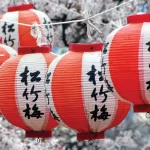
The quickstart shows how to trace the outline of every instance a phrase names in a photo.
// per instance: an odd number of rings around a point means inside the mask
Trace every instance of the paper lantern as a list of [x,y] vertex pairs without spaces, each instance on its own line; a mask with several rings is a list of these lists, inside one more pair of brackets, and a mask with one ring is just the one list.
[[0,66],[8,59],[11,57],[18,55],[17,54],[17,52],[12,48],[8,46],[1,44],[0,45]]
[[50,130],[56,126],[57,124],[50,114],[47,105],[45,98],[45,90],[44,86],[45,76],[48,66],[51,62],[56,56],[52,53],[50,53],[50,46],[42,46],[40,47],[20,47],[18,50],[19,55],[15,57],[11,58],[2,65],[0,69],[0,108],[3,114],[8,121],[14,125],[23,129],[26,131],[26,137],[35,137],[40,138],[38,137],[44,138],[52,136]]
[[128,24],[121,28],[119,28],[114,31],[107,37],[105,45],[103,51],[103,58],[102,65],[106,83],[109,90],[119,99],[123,100],[128,101],[134,104],[134,112],[145,112],[150,111],[150,55],[150,29],[149,31],[150,23],[150,14],[137,14],[139,15],[129,16],[128,19]]
[[56,58],[50,65],[47,73],[46,80],[46,92],[49,96],[47,99],[49,109],[51,113],[55,120],[59,122],[60,125],[71,128],[77,132],[77,136],[78,140],[97,139],[104,138],[104,132],[109,129],[117,125],[124,119],[128,112],[130,108],[130,104],[125,102],[119,101],[112,96],[111,92],[105,87],[101,72],[100,63],[101,55],[101,51],[103,44],[99,43],[94,44],[71,44],[69,48],[70,51],[63,55]]
[[[31,4],[22,4],[24,5],[14,6],[8,7],[8,12],[3,15],[0,17],[1,19],[8,20],[8,22],[0,21],[0,35],[1,35],[3,39],[3,43],[17,50],[19,45],[22,46],[35,46],[37,45],[36,40],[30,33],[31,29],[31,26],[18,25],[18,24],[13,23],[9,22],[9,21],[21,23],[26,24],[31,24],[31,25],[35,22],[39,23],[40,24],[46,24],[51,23],[51,22],[48,16],[44,13],[40,11],[33,9],[35,7]],[[53,30],[51,25],[44,25],[46,26],[41,26],[42,36],[43,39],[42,40],[43,43],[51,43],[53,38]]]

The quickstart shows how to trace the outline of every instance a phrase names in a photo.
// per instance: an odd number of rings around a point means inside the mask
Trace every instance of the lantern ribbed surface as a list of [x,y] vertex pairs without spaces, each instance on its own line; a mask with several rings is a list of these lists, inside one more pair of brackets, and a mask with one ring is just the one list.
[[11,57],[18,55],[17,54],[17,52],[12,48],[8,46],[1,44],[0,45],[0,66],[8,59]]
[[[51,23],[51,21],[48,16],[44,13],[40,11],[33,9],[35,7],[31,4],[22,4],[24,5],[14,6],[8,7],[8,12],[4,14],[0,17],[0,19],[8,20],[8,22],[2,22],[0,20],[0,35],[2,36],[3,40],[2,42],[7,45],[14,48],[16,50],[18,49],[18,45],[21,46],[37,46],[36,39],[31,34],[31,26],[27,26],[11,23],[9,21],[27,24],[34,24],[35,22],[39,24],[47,24]],[[42,35],[42,42],[45,43],[49,44],[52,42],[53,36],[53,29],[51,25],[46,25],[40,27]]]
[[[57,126],[57,124],[50,114],[48,110],[47,105],[45,98],[45,89],[44,84],[45,80],[45,76],[48,66],[51,62],[56,56],[52,53],[47,53],[51,51],[50,50],[49,46],[43,46],[39,47],[27,47],[19,48],[18,52],[23,54],[24,50],[28,51],[28,52],[32,49],[35,53],[31,54],[18,55],[18,56],[11,58],[2,65],[0,69],[0,104],[0,108],[3,114],[8,121],[14,125],[23,129],[26,131],[26,137],[41,137],[45,138],[47,137],[51,137],[51,129]],[[42,49],[47,50],[46,54],[42,52]],[[37,49],[39,51],[40,48],[41,53],[36,53]]]
[[52,62],[49,66],[46,78],[45,87],[46,85],[46,92],[49,96],[47,99],[49,109],[53,117],[60,125],[71,128],[77,132],[77,136],[78,140],[95,139],[99,139],[104,138],[104,132],[108,129],[113,127],[117,125],[124,119],[128,112],[130,108],[130,104],[129,103],[118,100],[109,92],[104,83],[100,66],[102,43],[88,44],[75,44],[71,43],[69,48],[69,52],[61,56],[59,56],[55,59]]
[[114,31],[107,37],[105,45],[103,49],[102,60],[102,69],[107,87],[114,95],[117,99],[128,101],[134,104],[134,112],[149,112],[150,108],[150,71],[150,29],[149,31],[150,25],[150,14],[138,14],[140,15],[129,16],[127,25]]

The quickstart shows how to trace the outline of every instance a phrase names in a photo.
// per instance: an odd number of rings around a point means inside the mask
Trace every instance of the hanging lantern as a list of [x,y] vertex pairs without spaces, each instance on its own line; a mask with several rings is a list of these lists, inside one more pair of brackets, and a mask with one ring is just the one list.
[[53,117],[60,125],[71,128],[77,132],[77,136],[78,140],[97,139],[104,138],[104,132],[109,129],[117,125],[124,119],[128,112],[130,108],[130,104],[119,100],[115,99],[105,86],[104,83],[100,67],[101,51],[103,44],[99,43],[94,44],[70,44],[69,52],[61,56],[58,56],[50,65],[47,73],[45,85],[46,85],[46,92],[49,97],[47,98],[48,104],[49,109]]
[[[17,55],[17,52],[12,48],[8,46],[1,44],[2,43],[2,39],[0,36],[0,66],[8,59],[11,57],[12,57]],[[1,114],[1,109],[0,112]]]
[[[12,48],[8,46],[1,44],[0,45],[0,66],[8,59],[11,57],[12,57],[17,55],[17,52]],[[1,41],[1,37],[0,39]],[[1,42],[0,41],[0,43],[1,43]]]
[[[30,26],[20,25],[15,23],[11,23],[11,21],[14,22],[25,24],[29,24],[31,25],[35,23],[35,22],[41,24],[47,24],[51,23],[51,22],[48,16],[42,12],[34,9],[34,6],[31,4],[22,4],[24,5],[14,6],[8,7],[8,12],[1,16],[1,19],[8,20],[8,22],[0,21],[0,35],[1,35],[3,39],[3,43],[17,50],[18,48],[18,46],[37,46],[36,40],[37,39],[30,34],[32,27]],[[51,43],[53,38],[53,30],[51,25],[46,25],[44,26],[40,26],[40,27],[42,34],[43,43]]]
[[56,121],[52,118],[47,107],[45,99],[45,90],[44,86],[45,76],[47,70],[48,64],[50,64],[52,60],[56,57],[53,53],[49,53],[50,51],[50,46],[42,46],[40,47],[20,47],[18,50],[18,56],[11,58],[2,65],[0,69],[0,104],[0,108],[3,114],[8,121],[14,125],[20,127],[26,131],[26,137],[40,137],[44,138],[52,136],[50,130],[57,125]]
[[150,108],[150,56],[150,33],[149,29],[150,25],[150,14],[140,14],[128,17],[128,24],[125,26],[114,31],[107,37],[105,45],[103,51],[103,62],[102,60],[103,73],[105,77],[105,81],[109,90],[113,92],[117,99],[128,101],[134,104],[134,112],[149,112]]

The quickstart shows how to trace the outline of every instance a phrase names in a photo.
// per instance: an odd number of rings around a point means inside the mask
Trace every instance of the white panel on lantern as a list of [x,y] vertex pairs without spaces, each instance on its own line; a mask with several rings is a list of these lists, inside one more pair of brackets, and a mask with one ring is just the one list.
[[107,76],[105,76],[104,71],[104,67],[103,70],[103,75],[108,78],[106,78],[106,79],[111,86],[113,87],[113,92],[114,90],[113,94],[115,97],[119,97],[120,100],[126,101],[126,100],[122,98],[116,90],[116,89],[112,81],[109,68],[109,56],[108,58],[109,55],[110,47],[113,39],[115,35],[121,28],[117,28],[119,29],[114,30],[107,38],[105,42],[106,43],[104,44],[109,43],[106,49],[107,49],[107,53],[105,55],[103,52],[102,56],[103,62],[106,63],[105,69],[105,73],[107,73]]
[[[46,26],[42,25],[41,27],[42,31],[42,35],[43,33],[42,38],[43,43],[52,44],[53,38],[53,34],[54,36],[53,32],[53,28],[52,25],[44,25]],[[42,12],[37,10],[31,9],[30,11],[34,12],[38,17],[40,21],[41,24],[47,24],[51,23],[51,22],[49,18],[46,14]]]
[[8,46],[1,44],[0,43],[0,47],[4,48],[8,53],[10,56],[11,57],[18,55],[17,54],[17,52],[12,48]]
[[147,89],[150,84],[150,61],[149,57],[150,55],[150,51],[147,50],[150,49],[150,29],[149,31],[150,27],[150,23],[143,23],[142,29],[141,32],[140,42],[139,49],[139,74],[141,83],[140,87],[141,85],[141,91],[143,99],[144,101],[145,99],[145,102],[150,104],[150,88],[148,89]]
[[[87,115],[87,119],[89,123],[90,127],[90,129],[94,132],[99,132],[103,130],[109,126],[113,121],[114,117],[116,113],[117,105],[118,102],[115,99],[112,94],[106,87],[103,80],[100,63],[101,57],[101,52],[85,52],[83,56],[82,63],[82,89],[84,105],[85,111]],[[93,98],[92,96],[93,93]],[[94,96],[95,94],[95,98]]]
[[[46,114],[46,110],[45,91],[44,84],[45,78],[45,74],[47,70],[47,64],[46,64],[44,56],[42,54],[38,53],[39,54],[29,54],[25,55],[21,58],[19,63],[18,66],[16,74],[16,96],[17,106],[20,114],[23,119],[24,122],[32,129],[36,131],[40,131],[42,128],[44,124]],[[25,79],[24,81],[20,82],[23,78],[23,76],[20,75],[25,72],[25,68],[26,68],[27,76],[27,81],[28,84],[25,83]],[[30,120],[27,115],[25,118],[25,112],[23,111],[27,109],[27,105],[29,105],[30,109]],[[37,75],[38,76],[33,76],[36,78],[36,82],[35,80],[35,78],[33,82],[30,80],[34,78],[32,77],[30,73],[35,73],[36,71]],[[23,94],[26,88],[29,89],[26,91],[30,94],[26,95],[28,96],[28,100],[27,100],[25,95],[23,98]],[[37,114],[37,117],[34,117],[33,112],[37,112],[38,110],[38,113],[45,113],[40,115],[40,118],[37,118],[39,117]],[[35,102],[36,94],[38,95],[38,98]],[[38,91],[38,93],[33,93],[36,91]],[[26,78],[26,76],[24,76],[24,79]],[[39,82],[37,82],[37,78]],[[35,108],[32,106],[36,106]],[[34,90],[33,88],[34,85]],[[32,88],[32,93],[31,91]],[[41,81],[40,79],[41,77]]]
[[[57,120],[55,117],[55,120],[65,127],[67,128],[71,128],[67,126],[63,121],[57,112],[57,109],[56,111],[53,99],[52,86],[52,82],[53,74],[57,65],[62,58],[69,53],[71,52],[68,52],[64,54],[60,56],[59,56],[53,60],[51,64],[49,65],[47,75],[47,77],[49,73],[51,74],[49,78],[50,82],[51,83],[47,84],[45,83],[46,90],[46,94],[50,93],[49,94],[49,103],[47,98],[47,103],[50,111],[53,117],[54,117],[54,114],[56,118],[57,116]],[[72,130],[76,131],[73,129],[72,129]]]
[[[18,40],[18,24],[7,22],[0,21],[0,35],[2,38],[3,43],[9,46],[14,48],[17,52],[18,43],[19,45]],[[9,12],[5,14],[4,14],[2,18],[2,19],[11,21],[16,22],[18,22],[18,12]]]

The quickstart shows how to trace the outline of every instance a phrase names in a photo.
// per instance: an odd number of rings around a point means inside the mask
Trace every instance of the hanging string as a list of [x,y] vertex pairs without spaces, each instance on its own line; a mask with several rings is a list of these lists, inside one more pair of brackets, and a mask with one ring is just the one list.
[[[95,18],[103,14],[118,8],[128,4],[134,1],[135,0],[130,0],[114,7],[109,9],[97,14],[92,16],[88,18],[77,20],[68,21],[64,22],[59,22],[47,24],[38,24],[38,26],[53,25],[58,25],[67,24],[80,22],[84,22]],[[30,24],[18,23],[19,22],[10,21],[3,19],[0,20],[0,21],[5,22],[16,24],[22,25],[25,26],[31,26],[29,27],[33,26]]]
[[[85,11],[83,11],[83,17],[84,19],[88,19],[89,17],[89,15],[91,11],[93,7],[92,5],[92,8],[91,7],[89,11],[90,4],[87,2],[85,5]],[[91,24],[90,20],[86,20],[88,21],[85,21],[87,25],[87,35],[89,39],[92,39],[91,32],[91,26],[90,22]]]
[[42,42],[42,32],[40,26],[39,27],[37,22],[35,22],[31,28],[30,34],[35,38],[36,38],[37,45],[40,46],[45,43]]
[[117,28],[119,28],[123,26],[120,15],[117,11],[116,9],[115,12],[117,14],[117,18],[119,18],[115,21],[112,20],[110,21],[112,25],[113,25]]
[[[38,40],[37,38],[37,43],[39,46],[42,45],[46,44],[47,46],[47,44],[50,45],[52,44],[52,40],[51,42],[49,38],[46,37],[48,36],[44,34],[40,31],[38,30],[42,30],[38,28],[40,27],[37,28],[37,23],[35,28],[34,26],[36,24],[34,23],[30,29],[22,34],[19,39],[20,39],[18,42],[18,46],[20,46],[20,42],[21,38],[26,34],[29,33],[35,38],[39,37],[39,38]],[[44,43],[42,39],[44,36],[47,41],[47,43]],[[40,43],[38,43],[39,39],[40,40]],[[35,31],[32,31],[33,30]]]
[[[91,32],[91,27],[95,29],[99,34],[101,38],[101,42],[104,42],[104,40],[101,36],[102,32],[89,20],[86,21],[87,25],[87,32],[88,38],[92,39]],[[83,12],[83,16],[86,20],[87,19],[90,17],[90,14],[93,8],[93,5],[90,9],[90,4],[88,3],[86,3],[85,7],[85,11]]]

